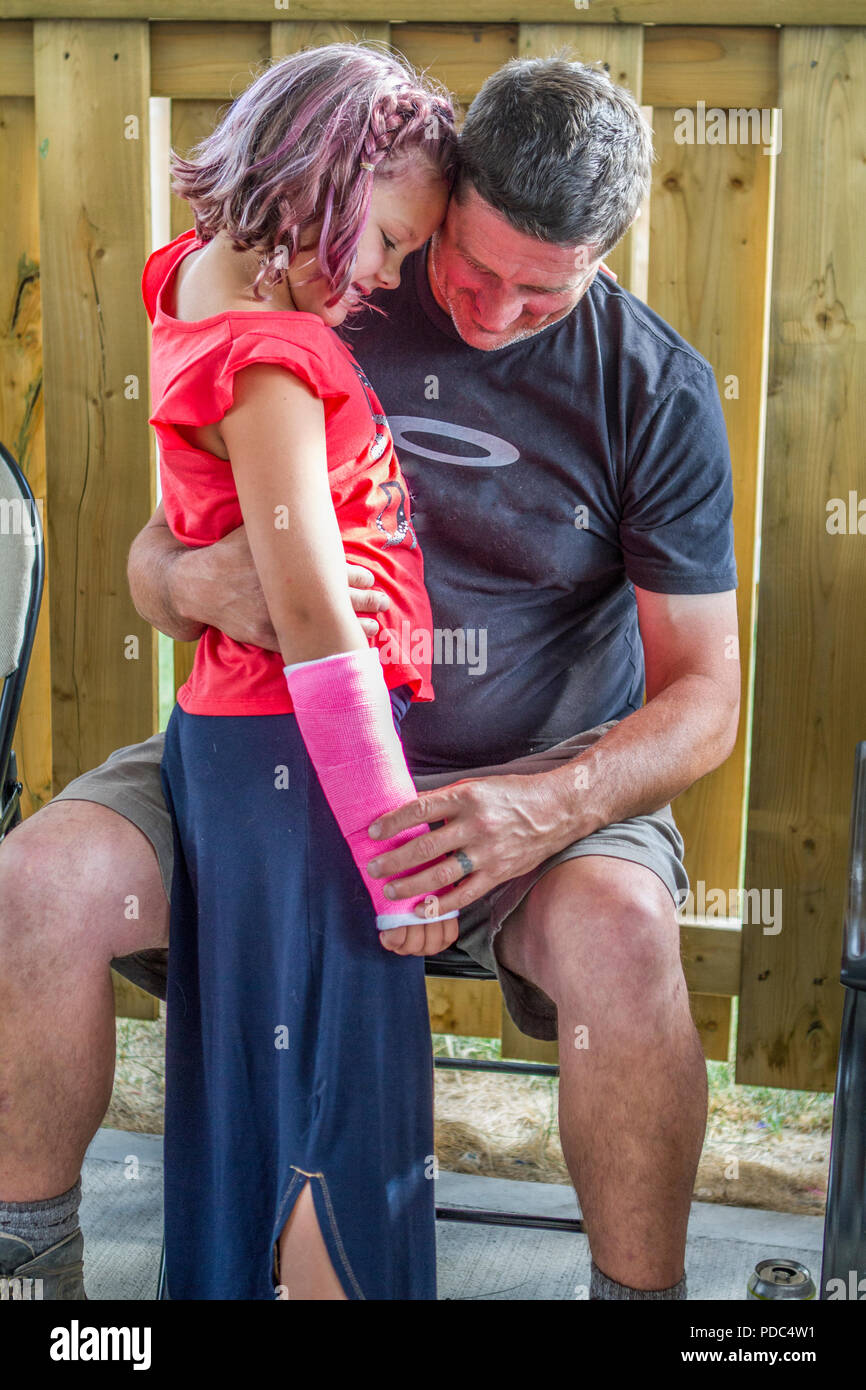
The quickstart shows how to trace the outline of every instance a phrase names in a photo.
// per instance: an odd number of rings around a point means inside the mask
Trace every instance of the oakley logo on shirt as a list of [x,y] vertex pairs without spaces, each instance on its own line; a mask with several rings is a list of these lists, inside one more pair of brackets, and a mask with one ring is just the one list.
[[[506,441],[494,435],[453,423],[420,417],[400,415],[388,417],[398,457],[401,451],[412,453],[422,458],[469,467],[498,467],[513,463],[520,458],[520,451]],[[465,457],[452,452],[440,452],[419,444],[408,436],[413,434],[439,436],[472,446],[483,452],[477,457]]]

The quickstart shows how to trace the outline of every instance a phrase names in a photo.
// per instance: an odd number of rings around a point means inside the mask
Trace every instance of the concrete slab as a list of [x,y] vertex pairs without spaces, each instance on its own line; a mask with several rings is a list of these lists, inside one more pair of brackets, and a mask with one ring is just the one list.
[[[437,1262],[440,1299],[479,1300],[542,1300],[588,1298],[590,1254],[586,1235],[503,1227],[486,1227],[440,1220],[437,1226]],[[686,1263],[689,1300],[745,1300],[747,1280],[759,1258],[783,1256],[805,1263],[817,1281],[820,1270],[824,1219],[696,1202],[691,1206]],[[437,1185],[437,1204],[540,1216],[573,1217],[581,1212],[572,1187],[480,1177],[456,1173],[440,1173]]]
[[[88,1150],[83,1169],[81,1221],[85,1236],[85,1271],[89,1299],[150,1300],[156,1297],[162,1230],[162,1137],[101,1129]],[[555,1301],[587,1298],[591,1257],[585,1234],[469,1224],[444,1220],[437,1223],[437,1257],[440,1301]],[[819,1277],[823,1232],[823,1218],[697,1203],[692,1203],[686,1261],[690,1300],[745,1300],[747,1278],[759,1258],[782,1255],[799,1260]],[[580,1210],[571,1187],[439,1172],[436,1203],[537,1215],[575,1216]]]
[[88,1299],[152,1300],[156,1298],[162,1237],[163,1189],[163,1149],[161,1137],[101,1129],[88,1149],[82,1171],[82,1196],[80,1222],[85,1238],[85,1283]]

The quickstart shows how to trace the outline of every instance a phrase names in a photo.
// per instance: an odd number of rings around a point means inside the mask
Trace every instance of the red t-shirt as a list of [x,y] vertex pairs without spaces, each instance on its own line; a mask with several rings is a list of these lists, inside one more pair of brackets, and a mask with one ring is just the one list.
[[[176,538],[193,547],[211,544],[243,523],[230,462],[193,447],[174,427],[218,422],[232,405],[235,373],[251,363],[277,363],[293,373],[323,400],[330,489],[347,559],[367,567],[392,604],[378,615],[381,630],[369,642],[379,648],[387,688],[409,684],[415,701],[431,701],[432,616],[423,578],[423,557],[411,523],[410,492],[400,470],[384,411],[358,363],[336,334],[315,314],[298,311],[227,311],[196,322],[180,322],[168,312],[174,307],[169,281],[182,256],[204,245],[191,229],[149,256],[142,277],[143,300],[152,324],[151,373],[152,425],[158,438],[162,495],[168,525]],[[211,626],[200,637],[191,675],[176,696],[183,710],[197,714],[246,715],[292,712],[281,654],[235,641]]]

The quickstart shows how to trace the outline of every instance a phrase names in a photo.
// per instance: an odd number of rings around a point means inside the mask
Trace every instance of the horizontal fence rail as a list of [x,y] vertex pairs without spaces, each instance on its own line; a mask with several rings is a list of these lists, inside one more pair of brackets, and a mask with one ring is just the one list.
[[[437,22],[500,23],[506,21],[583,25],[614,24],[618,26],[668,24],[766,26],[812,25],[819,18],[823,25],[861,25],[865,22],[863,0],[822,0],[818,7],[813,0],[585,0],[450,0],[436,0]],[[289,19],[305,22],[425,21],[430,17],[430,0],[338,0],[207,0],[207,18],[234,21]],[[204,18],[202,0],[88,0],[87,18],[196,21]],[[2,0],[0,18],[81,19],[81,0]]]

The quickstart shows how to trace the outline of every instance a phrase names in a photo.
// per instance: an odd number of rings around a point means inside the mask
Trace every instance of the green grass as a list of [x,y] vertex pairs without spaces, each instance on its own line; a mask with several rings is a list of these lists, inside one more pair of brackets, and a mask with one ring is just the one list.
[[734,1079],[734,1065],[730,1062],[708,1062],[710,1116],[720,1116],[744,1128],[759,1129],[774,1133],[789,1129],[800,1133],[829,1134],[832,1126],[833,1096],[828,1093],[781,1089],[772,1087],[737,1085]]
[[[738,1085],[734,1079],[734,1062],[707,1062],[710,1119],[722,1120],[743,1130],[777,1133],[787,1129],[800,1133],[829,1134],[832,1126],[833,1096],[827,1093],[780,1089],[772,1087]],[[498,1039],[462,1037],[436,1033],[433,1037],[433,1055],[494,1060],[501,1059],[501,1045]],[[537,1086],[555,1091],[558,1085],[556,1077],[532,1077]]]

